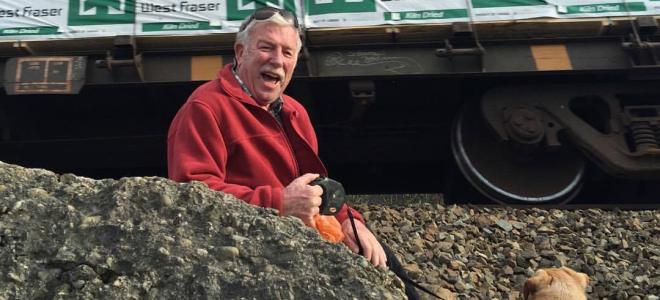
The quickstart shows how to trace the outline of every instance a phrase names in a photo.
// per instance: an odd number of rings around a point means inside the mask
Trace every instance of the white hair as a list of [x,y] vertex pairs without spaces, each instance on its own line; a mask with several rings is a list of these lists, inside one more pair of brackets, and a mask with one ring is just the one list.
[[297,39],[297,47],[296,52],[299,52],[302,46],[302,42],[300,33],[300,29],[295,27],[292,23],[286,20],[282,15],[278,13],[274,13],[270,18],[262,20],[258,20],[254,19],[250,22],[244,30],[237,33],[235,43],[238,44],[246,45],[250,39],[250,35],[253,28],[257,23],[272,23],[284,27],[291,26],[296,32],[298,37]]

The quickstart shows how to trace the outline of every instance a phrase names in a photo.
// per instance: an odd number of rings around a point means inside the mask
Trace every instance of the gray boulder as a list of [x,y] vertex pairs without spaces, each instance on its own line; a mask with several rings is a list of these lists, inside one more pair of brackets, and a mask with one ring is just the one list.
[[163,178],[152,177],[94,180],[69,174],[59,175],[45,170],[31,169],[0,163],[0,269],[0,299],[222,299],[405,299],[402,282],[389,271],[373,268],[363,257],[352,254],[344,245],[327,243],[312,229],[305,227],[298,219],[278,217],[274,210],[251,206],[229,195],[209,189],[202,183],[179,184]]

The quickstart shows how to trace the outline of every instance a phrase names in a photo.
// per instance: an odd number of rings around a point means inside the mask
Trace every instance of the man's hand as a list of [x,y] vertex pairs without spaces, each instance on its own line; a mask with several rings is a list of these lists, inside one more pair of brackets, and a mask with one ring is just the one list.
[[299,218],[308,226],[315,228],[314,216],[319,213],[320,209],[319,208],[322,202],[321,196],[324,190],[319,186],[311,186],[308,184],[320,176],[316,174],[307,173],[295,179],[287,186],[283,190],[283,202],[281,215],[286,216],[294,216]]
[[[368,260],[376,267],[382,266],[386,266],[387,259],[384,250],[371,231],[359,220],[355,219],[355,227],[360,240],[361,245],[364,251],[363,255]],[[342,222],[342,230],[345,236],[344,241],[343,241],[353,252],[358,253],[359,250],[350,220],[351,219],[347,219]]]

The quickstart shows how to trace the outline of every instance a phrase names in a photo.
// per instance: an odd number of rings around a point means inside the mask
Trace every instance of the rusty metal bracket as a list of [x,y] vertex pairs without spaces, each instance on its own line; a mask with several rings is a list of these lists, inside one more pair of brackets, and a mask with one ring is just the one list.
[[649,40],[649,37],[655,35],[659,28],[657,21],[651,16],[641,16],[636,19],[631,26],[632,30],[629,36],[629,41],[622,42],[622,47],[629,57],[632,68],[655,67],[660,66],[660,59],[659,54],[660,46],[660,42],[654,42]]
[[390,40],[392,43],[396,43],[400,41],[399,40],[401,33],[399,28],[395,27],[389,27],[384,31],[390,35]]
[[106,52],[106,58],[103,60],[96,60],[95,65],[99,68],[105,68],[114,74],[118,68],[129,67],[134,67],[135,70],[140,81],[144,81],[144,76],[142,60],[142,55],[138,50],[134,36],[116,36],[114,40],[114,45],[112,50]]
[[485,72],[484,55],[486,51],[480,42],[478,36],[471,23],[467,22],[454,22],[452,25],[452,31],[453,35],[451,38],[445,39],[445,47],[436,49],[435,54],[439,57],[448,58],[451,63],[454,64],[454,58],[461,56],[478,56],[480,60],[480,66],[481,72]]
[[300,52],[299,61],[301,64],[301,69],[303,69],[307,72],[307,76],[316,76],[318,71],[317,62],[315,58],[310,52],[308,47],[309,41],[307,40],[307,36],[304,31],[301,30],[300,35],[301,43],[302,43]]
[[27,42],[21,41],[17,41],[12,44],[12,47],[22,53],[25,53],[31,55],[36,55],[36,53]]

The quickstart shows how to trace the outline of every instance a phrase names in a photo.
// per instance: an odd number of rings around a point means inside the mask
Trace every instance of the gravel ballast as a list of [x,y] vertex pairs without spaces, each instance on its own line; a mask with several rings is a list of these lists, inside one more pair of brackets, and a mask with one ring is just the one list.
[[446,206],[421,202],[408,201],[406,206],[356,205],[368,220],[375,233],[396,251],[404,266],[416,280],[451,299],[522,299],[521,291],[524,283],[538,268],[567,266],[589,275],[590,283],[587,289],[589,299],[644,300],[658,300],[660,293],[660,210],[632,211],[589,209],[581,210],[490,208],[475,208],[468,206]]
[[[388,270],[375,268],[343,246],[327,243],[296,219],[278,217],[274,210],[254,207],[223,193],[210,190],[200,183],[180,184],[162,178],[148,177],[96,180],[0,163],[0,295],[0,299],[171,299],[175,298],[246,299],[403,299],[402,282]],[[356,207],[363,213],[373,231],[394,250],[413,279],[447,299],[520,299],[523,282],[539,268],[567,266],[591,276],[587,294],[589,299],[657,300],[660,293],[660,211],[553,210],[445,206],[438,202],[422,199],[401,205],[388,201],[388,205],[361,203],[352,197]],[[424,299],[432,299],[420,292]]]

